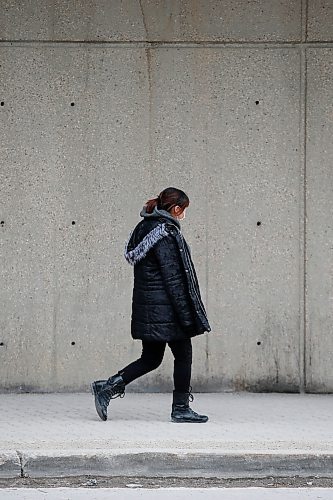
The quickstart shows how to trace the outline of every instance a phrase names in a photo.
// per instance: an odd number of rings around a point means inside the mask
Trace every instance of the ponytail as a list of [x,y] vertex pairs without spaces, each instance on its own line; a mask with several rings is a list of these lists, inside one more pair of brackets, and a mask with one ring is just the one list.
[[189,204],[189,199],[187,195],[182,190],[172,187],[168,187],[161,192],[156,198],[149,199],[146,203],[146,209],[147,213],[152,213],[155,207],[169,211],[171,210],[171,208],[177,205],[181,207],[184,210]]
[[155,198],[153,198],[148,200],[146,204],[146,209],[147,213],[152,213],[156,205],[156,207],[157,207],[159,203],[159,196]]

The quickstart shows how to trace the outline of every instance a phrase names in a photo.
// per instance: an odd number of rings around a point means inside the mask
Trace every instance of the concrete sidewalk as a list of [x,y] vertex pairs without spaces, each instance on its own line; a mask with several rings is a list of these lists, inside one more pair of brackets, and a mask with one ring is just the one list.
[[194,410],[209,415],[209,422],[201,424],[177,424],[170,421],[172,394],[140,394],[127,392],[124,399],[115,399],[110,402],[107,421],[100,420],[95,410],[93,396],[89,393],[65,394],[0,394],[0,477],[16,477],[22,475],[33,477],[75,475],[142,476],[221,477],[225,478],[274,476],[313,475],[333,477],[333,395],[261,393],[233,393],[195,394],[195,399],[191,405]]

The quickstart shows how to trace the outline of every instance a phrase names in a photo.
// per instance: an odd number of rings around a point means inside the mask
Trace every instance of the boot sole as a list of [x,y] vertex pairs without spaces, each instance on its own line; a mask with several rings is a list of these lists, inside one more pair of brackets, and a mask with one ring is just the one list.
[[172,417],[171,420],[172,422],[177,423],[205,423],[209,420],[199,420],[181,419],[177,419]]
[[98,396],[95,384],[93,381],[91,384],[91,392],[95,399],[95,407],[98,415],[101,419],[101,420],[105,421],[107,420],[107,416],[104,416],[100,405],[98,400]]

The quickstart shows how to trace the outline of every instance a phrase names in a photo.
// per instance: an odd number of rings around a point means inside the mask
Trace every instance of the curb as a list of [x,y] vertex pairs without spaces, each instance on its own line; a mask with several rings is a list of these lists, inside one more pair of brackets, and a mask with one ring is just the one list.
[[17,452],[5,451],[4,452],[0,451],[0,478],[5,478],[9,477],[9,478],[21,476],[22,472],[21,461]]
[[249,453],[245,454],[176,452],[142,452],[126,453],[119,451],[107,453],[97,450],[93,453],[91,451],[70,454],[55,452],[0,452],[0,478],[33,477],[31,478],[87,475],[129,477],[189,477],[248,478],[270,477],[311,476],[333,477],[333,454],[275,454],[270,453],[262,454]]

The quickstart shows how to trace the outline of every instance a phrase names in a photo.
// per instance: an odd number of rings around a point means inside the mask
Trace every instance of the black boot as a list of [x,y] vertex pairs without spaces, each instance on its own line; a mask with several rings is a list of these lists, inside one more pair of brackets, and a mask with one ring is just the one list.
[[189,405],[189,401],[193,401],[194,398],[191,392],[190,392],[192,388],[190,386],[190,391],[185,393],[181,392],[173,391],[173,398],[171,418],[172,422],[187,423],[200,423],[207,422],[208,416],[204,415],[200,415],[191,409]]
[[107,420],[107,407],[111,399],[114,399],[118,397],[125,397],[125,383],[123,379],[120,374],[115,374],[117,375],[112,376],[107,380],[102,380],[96,381],[91,384],[91,389],[92,393],[95,397],[95,404],[96,410],[99,416],[103,421]]

